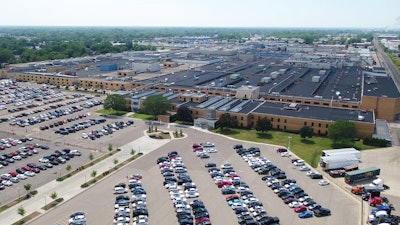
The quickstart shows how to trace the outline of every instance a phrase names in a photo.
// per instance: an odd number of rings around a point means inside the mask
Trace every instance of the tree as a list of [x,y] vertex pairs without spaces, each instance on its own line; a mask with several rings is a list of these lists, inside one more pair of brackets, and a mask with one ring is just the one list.
[[50,196],[51,199],[55,200],[58,196],[56,192],[53,192]]
[[23,217],[24,216],[26,212],[24,208],[22,206],[17,209],[17,213]]
[[104,109],[111,109],[117,111],[124,111],[126,110],[125,101],[124,97],[122,95],[116,94],[110,94],[112,95],[108,95],[104,101],[104,103],[103,105]]
[[312,138],[313,134],[313,129],[311,127],[307,126],[303,126],[300,130],[299,133],[301,137],[301,138],[305,139],[303,138],[309,137],[307,138]]
[[97,171],[95,170],[94,169],[91,173],[91,177],[95,178],[97,174]]
[[31,184],[29,183],[27,184],[26,185],[25,183],[24,188],[27,192],[27,195],[28,193],[31,188]]
[[65,169],[66,169],[67,173],[68,172],[71,170],[72,166],[71,165],[67,165]]
[[90,161],[91,161],[95,158],[94,157],[93,153],[90,153],[89,156]]
[[340,142],[345,143],[354,138],[357,132],[356,126],[354,122],[339,120],[332,124],[328,127],[328,134],[331,139],[335,142],[342,141]]
[[266,130],[267,131],[272,129],[272,125],[270,120],[266,118],[261,118],[257,120],[256,127],[255,126],[256,131],[261,131],[263,134]]
[[109,144],[108,147],[108,149],[110,153],[111,155],[111,153],[113,149],[113,148],[112,144]]
[[223,130],[225,128],[233,128],[237,126],[237,120],[229,114],[227,113],[223,113],[225,114],[222,114],[216,123],[216,126],[221,129]]
[[118,159],[114,159],[113,161],[114,165],[117,165],[118,163]]
[[177,110],[177,112],[176,116],[177,120],[185,122],[189,122],[192,123],[193,121],[192,115],[190,109],[188,107],[184,106],[180,106]]
[[171,102],[165,97],[160,94],[158,95],[154,95],[147,97],[144,101],[144,106],[142,109],[143,112],[154,116],[155,119],[157,115],[159,115],[164,114],[167,110],[171,108]]

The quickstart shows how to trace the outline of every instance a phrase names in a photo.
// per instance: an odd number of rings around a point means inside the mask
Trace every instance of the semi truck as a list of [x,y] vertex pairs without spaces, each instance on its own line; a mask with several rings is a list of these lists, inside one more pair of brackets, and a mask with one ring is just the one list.
[[366,179],[372,178],[378,176],[380,173],[380,168],[374,167],[370,167],[366,168],[353,171],[347,172],[346,173],[344,177],[346,183],[348,184],[352,184],[359,181]]
[[342,149],[324,150],[322,152],[322,156],[336,156],[343,155],[352,156],[359,159],[360,161],[361,157],[361,153],[360,151],[355,149],[356,148],[342,148]]
[[345,155],[337,155],[335,156],[322,156],[320,159],[320,165],[323,170],[327,171],[331,170],[342,169],[346,167],[353,166],[358,167],[359,163],[359,159],[353,156]]

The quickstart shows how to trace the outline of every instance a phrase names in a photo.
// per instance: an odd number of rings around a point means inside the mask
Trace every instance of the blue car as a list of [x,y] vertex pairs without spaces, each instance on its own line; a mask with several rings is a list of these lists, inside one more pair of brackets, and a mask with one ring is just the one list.
[[310,211],[304,211],[306,212],[299,213],[298,216],[300,218],[309,218],[313,217],[313,213]]

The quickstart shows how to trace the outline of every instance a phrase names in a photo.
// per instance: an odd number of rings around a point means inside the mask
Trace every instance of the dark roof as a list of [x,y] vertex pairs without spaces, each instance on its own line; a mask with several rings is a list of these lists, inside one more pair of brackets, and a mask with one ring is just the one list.
[[372,82],[368,81],[370,78],[365,77],[366,82],[364,84],[364,92],[363,94],[367,96],[384,97],[395,98],[399,98],[400,94],[392,78],[388,77],[375,77]]
[[[347,120],[359,122],[374,123],[374,116],[372,111],[366,111],[346,109],[339,108],[323,107],[301,105],[292,103],[297,106],[294,108],[288,107],[289,103],[274,102],[266,101],[256,109],[252,112],[263,114],[275,115],[288,117],[303,118],[310,120],[321,120],[328,121]],[[362,121],[358,120],[362,118]]]

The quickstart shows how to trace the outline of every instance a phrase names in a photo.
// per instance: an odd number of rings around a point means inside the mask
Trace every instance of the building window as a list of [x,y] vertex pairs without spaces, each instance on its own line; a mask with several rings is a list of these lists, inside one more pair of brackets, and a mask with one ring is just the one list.
[[305,121],[304,124],[304,126],[307,126],[307,121]]
[[318,102],[314,102],[314,105],[320,105],[320,103]]
[[311,126],[314,126],[314,122],[313,123],[312,121]]
[[305,101],[305,104],[310,104],[312,102],[308,101]]
[[286,130],[286,124],[284,127],[284,130]]
[[342,105],[342,107],[347,108],[348,108],[348,105]]
[[326,128],[328,128],[328,124],[326,124]]
[[242,115],[241,120],[243,120],[243,116]]
[[319,122],[318,127],[321,127],[321,123],[320,124]]
[[280,122],[280,118],[278,118],[277,122]]
[[271,122],[275,121],[274,120],[274,118],[271,118]]
[[287,120],[285,118],[284,123],[287,123]]
[[329,103],[323,103],[324,106],[329,106]]

